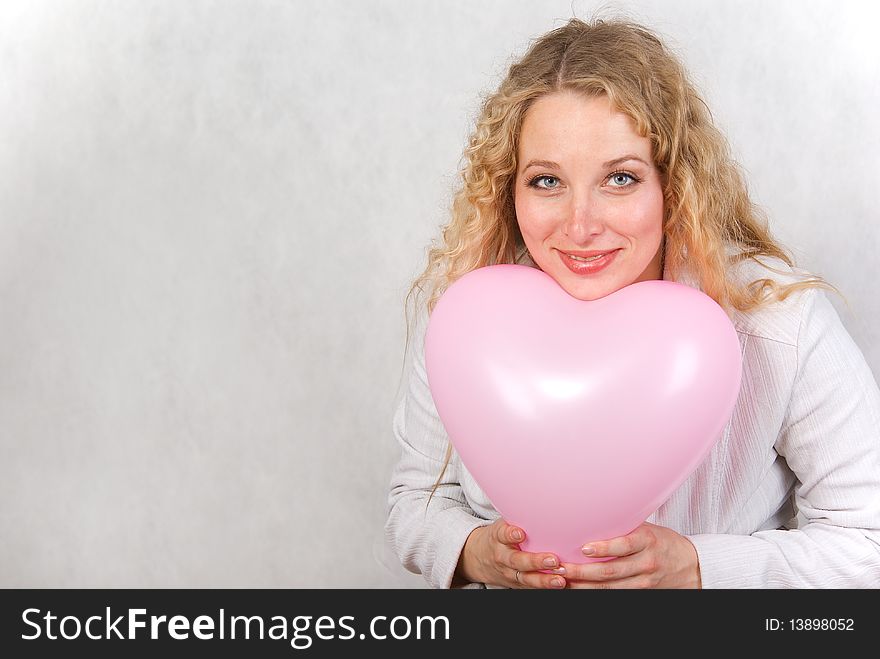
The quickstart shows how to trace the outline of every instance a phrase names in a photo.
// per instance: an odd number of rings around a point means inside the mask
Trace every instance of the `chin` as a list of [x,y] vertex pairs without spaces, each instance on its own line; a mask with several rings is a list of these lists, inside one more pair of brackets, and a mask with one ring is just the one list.
[[621,283],[619,276],[615,277],[613,273],[606,273],[612,275],[599,278],[581,278],[565,269],[560,271],[555,268],[545,268],[536,262],[537,268],[554,279],[559,286],[574,298],[583,301],[594,301],[607,296],[623,288],[629,283],[633,284],[634,280],[627,283]]
[[578,287],[572,287],[560,284],[565,291],[575,298],[582,301],[593,301],[607,296],[621,288],[617,286],[600,286]]

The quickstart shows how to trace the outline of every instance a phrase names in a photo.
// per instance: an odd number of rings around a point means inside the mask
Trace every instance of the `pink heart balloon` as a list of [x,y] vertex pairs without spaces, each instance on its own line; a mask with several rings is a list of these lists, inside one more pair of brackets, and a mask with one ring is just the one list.
[[551,551],[567,562],[587,562],[580,549],[585,542],[623,536],[645,521],[697,467],[719,437],[733,409],[740,387],[741,359],[738,337],[726,313],[710,298],[694,288],[668,281],[637,282],[601,299],[585,302],[572,297],[543,271],[520,265],[495,265],[474,270],[453,283],[440,298],[430,318],[425,341],[426,371],[437,411],[463,463],[503,517],[527,531],[524,551]]

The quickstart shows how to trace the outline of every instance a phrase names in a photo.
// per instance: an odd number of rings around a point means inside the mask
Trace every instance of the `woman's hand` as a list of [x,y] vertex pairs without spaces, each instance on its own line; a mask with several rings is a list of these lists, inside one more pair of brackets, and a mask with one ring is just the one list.
[[668,528],[647,523],[643,524],[627,535],[605,541],[588,543],[584,548],[584,554],[592,558],[614,557],[608,561],[580,564],[563,563],[570,588],[612,589],[623,588],[701,588],[701,583],[698,556],[692,543],[685,537]]
[[562,576],[542,573],[541,570],[559,569],[559,559],[552,553],[532,553],[519,550],[518,544],[525,539],[524,531],[500,519],[489,525],[475,529],[468,538],[463,549],[456,572],[456,576],[470,582],[476,582],[511,588],[565,588],[566,582]]

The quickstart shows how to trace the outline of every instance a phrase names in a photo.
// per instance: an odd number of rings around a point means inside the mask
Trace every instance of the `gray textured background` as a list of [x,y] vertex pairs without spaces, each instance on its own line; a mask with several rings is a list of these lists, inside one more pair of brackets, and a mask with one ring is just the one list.
[[[533,37],[599,5],[589,2],[533,2],[67,1],[0,1],[0,527],[0,586],[421,586],[421,578],[404,572],[381,539],[387,481],[396,454],[389,427],[398,389],[404,335],[402,300],[448,207],[457,165],[479,100]],[[702,2],[607,2],[658,29],[683,56],[749,175],[753,192],[801,263],[841,286],[852,307],[836,306],[876,373],[880,373],[880,297],[873,291],[880,237],[876,205],[880,146],[880,42],[874,33],[879,11],[866,2]]]

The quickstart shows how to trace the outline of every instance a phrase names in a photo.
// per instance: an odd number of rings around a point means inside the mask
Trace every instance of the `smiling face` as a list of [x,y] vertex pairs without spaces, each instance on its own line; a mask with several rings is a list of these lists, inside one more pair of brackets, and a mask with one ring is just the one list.
[[663,192],[661,179],[653,160],[650,140],[638,134],[631,119],[625,114],[615,111],[606,96],[588,97],[571,92],[558,92],[539,98],[526,112],[522,125],[517,155],[518,165],[514,191],[516,218],[526,246],[536,264],[572,296],[582,300],[596,300],[635,282],[662,278],[661,255],[663,215]]

